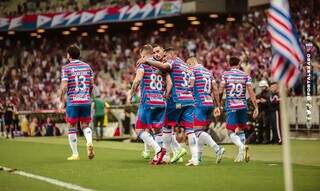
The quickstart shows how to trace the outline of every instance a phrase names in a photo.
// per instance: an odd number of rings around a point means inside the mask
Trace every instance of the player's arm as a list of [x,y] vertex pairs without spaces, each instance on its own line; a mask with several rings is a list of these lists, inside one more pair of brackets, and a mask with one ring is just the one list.
[[223,103],[222,102],[222,97],[225,91],[225,87],[226,83],[223,78],[221,82],[220,81],[219,92],[218,90],[219,95],[220,105],[219,103],[220,107],[221,107]]
[[169,63],[165,62],[165,63],[158,61],[148,58],[145,58],[141,60],[146,62],[145,63],[149,65],[157,68],[161,70],[168,71],[172,70],[171,69],[171,65]]
[[60,101],[59,110],[61,110],[65,107],[64,106],[66,100],[65,99],[65,95],[67,91],[68,85],[68,77],[66,69],[63,66],[62,71],[61,83],[60,88],[60,97],[59,95]]
[[131,87],[131,88],[128,94],[128,98],[127,102],[130,103],[131,103],[131,101],[134,94],[135,96],[135,94],[144,75],[144,71],[143,69],[139,69],[136,71],[136,75]]
[[250,97],[252,103],[253,103],[255,110],[254,108],[253,118],[256,118],[258,115],[258,106],[255,93],[254,92],[253,88],[251,84],[247,84],[246,86]]
[[66,102],[65,98],[65,95],[67,91],[68,81],[64,80],[62,80],[60,88],[60,97],[59,95],[60,99],[60,105],[59,109],[63,109],[64,108],[65,100]]
[[172,80],[168,72],[166,75],[166,89],[165,98],[167,98],[167,100],[170,96],[173,85]]
[[211,92],[212,96],[214,99],[216,107],[220,108],[221,104],[220,103],[220,96],[218,87],[217,83],[213,80],[212,81],[212,90]]
[[211,92],[212,96],[214,99],[214,100],[216,107],[214,110],[214,116],[220,116],[221,112],[220,111],[221,104],[220,103],[220,98],[219,89],[217,84],[215,80],[212,80],[211,85],[212,89]]

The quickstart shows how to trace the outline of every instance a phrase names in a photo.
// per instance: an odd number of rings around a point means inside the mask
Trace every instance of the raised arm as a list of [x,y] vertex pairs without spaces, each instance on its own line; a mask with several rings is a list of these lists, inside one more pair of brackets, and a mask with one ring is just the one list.
[[171,65],[169,63],[165,62],[165,63],[158,61],[148,58],[149,59],[144,59],[144,61],[148,64],[161,70],[168,71],[172,70],[171,69]]

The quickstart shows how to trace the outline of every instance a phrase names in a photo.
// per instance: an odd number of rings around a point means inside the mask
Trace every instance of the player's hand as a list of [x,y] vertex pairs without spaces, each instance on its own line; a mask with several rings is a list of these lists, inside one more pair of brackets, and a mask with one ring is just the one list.
[[256,119],[259,113],[258,107],[257,109],[256,107],[253,113],[253,119]]
[[59,106],[58,107],[58,112],[63,113],[64,111],[65,106],[64,102],[60,102]]
[[213,113],[214,117],[219,117],[221,114],[219,107],[217,107],[215,108]]
[[164,96],[165,99],[169,99],[170,97],[170,93],[165,93]]
[[146,63],[146,59],[143,57],[141,58],[137,61],[137,67],[138,67],[142,64]]

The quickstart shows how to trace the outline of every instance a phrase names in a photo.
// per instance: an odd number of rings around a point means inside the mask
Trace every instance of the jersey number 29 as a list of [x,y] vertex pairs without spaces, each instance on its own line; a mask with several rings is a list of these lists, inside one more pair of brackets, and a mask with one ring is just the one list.
[[242,95],[243,89],[243,85],[238,83],[239,84],[230,83],[231,87],[230,94],[229,93],[230,97],[235,97],[233,96],[240,97]]

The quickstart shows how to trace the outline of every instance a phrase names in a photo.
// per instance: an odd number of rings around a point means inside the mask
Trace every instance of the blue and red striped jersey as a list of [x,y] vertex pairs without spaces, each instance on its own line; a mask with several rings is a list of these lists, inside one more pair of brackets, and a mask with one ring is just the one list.
[[192,68],[195,80],[193,92],[195,100],[196,106],[199,107],[213,107],[212,88],[212,82],[215,81],[211,72],[203,66],[199,64]]
[[166,104],[164,97],[165,87],[164,78],[165,78],[162,72],[158,69],[149,65],[145,64],[141,64],[138,68],[137,70],[142,70],[144,71],[144,75],[142,81],[140,85],[141,99],[141,104],[149,106],[162,107],[164,107]]
[[226,89],[226,110],[236,110],[245,109],[247,108],[246,93],[246,86],[252,83],[251,77],[244,72],[240,70],[236,69],[232,69],[228,71],[223,72],[222,79],[221,83],[223,83]]
[[172,102],[181,104],[182,106],[189,105],[194,105],[194,101],[192,89],[190,88],[189,87],[190,80],[192,76],[192,72],[183,60],[177,57],[167,63],[170,65],[171,70],[170,72],[170,76],[172,80],[173,85],[169,102],[172,103]]
[[93,72],[91,68],[88,64],[83,62],[79,60],[74,60],[69,63],[63,66],[62,69],[62,81],[66,81],[68,82],[67,91],[67,105],[84,105],[91,104],[91,92],[93,85]]

